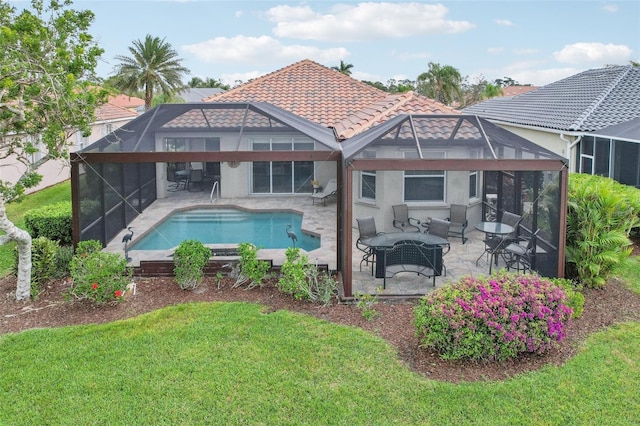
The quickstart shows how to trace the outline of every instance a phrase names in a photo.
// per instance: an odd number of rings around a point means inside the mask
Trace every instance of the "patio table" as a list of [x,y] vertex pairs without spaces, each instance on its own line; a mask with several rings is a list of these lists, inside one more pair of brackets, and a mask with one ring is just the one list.
[[[391,233],[383,233],[362,242],[373,249],[375,253],[375,278],[383,278],[384,282],[383,286],[386,285],[386,252],[393,249],[398,242],[405,241],[414,241],[431,246],[443,247],[449,245],[449,241],[443,238],[434,235],[422,233],[416,233],[395,232]],[[442,255],[441,249],[438,254]],[[373,262],[372,264],[372,275],[373,273]]]
[[479,260],[486,254],[490,254],[489,271],[490,275],[492,271],[492,265],[494,261],[497,263],[498,256],[503,248],[501,242],[494,244],[491,243],[491,237],[508,235],[514,231],[514,228],[510,225],[499,222],[481,222],[475,225],[475,228],[481,232],[487,234],[487,238],[484,240],[485,244],[485,251],[480,255],[476,261],[476,266]]

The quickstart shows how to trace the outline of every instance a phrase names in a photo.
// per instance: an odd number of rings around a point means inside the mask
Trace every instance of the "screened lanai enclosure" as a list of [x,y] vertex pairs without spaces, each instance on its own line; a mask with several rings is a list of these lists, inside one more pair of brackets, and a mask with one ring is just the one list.
[[336,176],[340,157],[333,131],[266,103],[195,103],[191,104],[164,104],[151,110],[84,149],[72,155],[72,188],[74,235],[75,242],[92,239],[106,245],[138,216],[157,200],[167,198],[174,189],[203,191],[203,199],[260,196],[293,196],[313,193],[312,180],[324,180]]
[[[343,143],[345,187],[343,203],[347,208],[343,217],[345,228],[357,227],[357,218],[373,217],[379,231],[392,234],[399,231],[393,227],[394,213],[391,206],[405,204],[408,208],[409,216],[427,225],[432,218],[448,219],[452,203],[465,206],[469,233],[481,222],[500,222],[506,211],[522,217],[515,232],[524,239],[536,235],[537,254],[532,260],[531,269],[545,276],[555,277],[564,275],[564,264],[567,169],[565,159],[531,142],[476,116],[462,115],[399,115]],[[360,273],[357,267],[345,271],[345,294],[353,294],[351,275]],[[346,245],[355,248],[357,235],[346,233]],[[405,232],[405,240],[412,240],[411,232]],[[349,255],[356,250],[344,250],[345,255]],[[468,249],[460,242],[463,250]]]
[[[530,268],[546,276],[564,276],[567,169],[564,159],[479,117],[466,115],[398,115],[354,137],[338,142],[335,132],[267,103],[240,103],[161,104],[72,156],[72,193],[74,242],[92,239],[114,245],[130,225],[151,215],[151,227],[165,215],[154,210],[159,204],[171,211],[181,204],[238,204],[241,200],[258,208],[299,210],[322,238],[320,249],[310,258],[339,273],[341,298],[350,299],[357,293],[373,292],[365,286],[384,284],[373,272],[382,259],[373,255],[363,272],[361,252],[357,244],[357,218],[373,217],[379,230],[392,235],[398,231],[392,226],[394,205],[406,204],[410,215],[426,223],[435,218],[449,218],[451,204],[465,205],[470,234],[481,222],[499,222],[507,212],[521,216],[517,231],[524,239],[536,235],[537,253]],[[310,196],[318,190],[312,183],[337,181],[337,192],[330,202],[314,203]],[[451,254],[446,254],[446,269],[434,284],[443,285],[456,276]],[[416,233],[399,238],[404,241],[419,240],[427,229],[419,225]],[[415,295],[423,294],[433,287],[424,285]],[[381,296],[395,296],[391,286]],[[137,240],[144,230],[135,227]],[[465,250],[473,245],[472,241],[460,246]]]

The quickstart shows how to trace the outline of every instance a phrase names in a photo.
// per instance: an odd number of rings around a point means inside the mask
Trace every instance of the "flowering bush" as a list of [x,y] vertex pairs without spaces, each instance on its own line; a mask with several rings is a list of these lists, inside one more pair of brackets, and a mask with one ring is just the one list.
[[414,312],[416,332],[423,346],[435,348],[444,359],[474,359],[503,360],[513,358],[524,352],[541,354],[566,337],[566,327],[572,314],[572,309],[566,306],[567,296],[563,289],[550,280],[532,274],[520,275],[502,271],[493,276],[477,278],[466,277],[455,283],[437,290],[421,299]]
[[94,251],[83,251],[75,254],[70,263],[70,273],[73,281],[69,294],[79,299],[88,299],[97,303],[116,302],[120,301],[131,279],[131,271],[127,267],[127,263],[123,256],[117,254]]

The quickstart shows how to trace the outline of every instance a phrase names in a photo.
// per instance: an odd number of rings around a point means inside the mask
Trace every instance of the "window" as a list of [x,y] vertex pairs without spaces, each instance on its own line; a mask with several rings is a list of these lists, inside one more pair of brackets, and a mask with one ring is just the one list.
[[[445,201],[445,190],[446,176],[445,171],[417,170],[408,170],[404,172],[404,202],[434,202]],[[432,158],[445,158],[444,152],[431,152],[424,157]],[[406,152],[404,158],[418,158],[416,152]]]
[[594,169],[593,167],[594,163],[594,141],[592,137],[587,137],[583,139],[580,145],[581,152],[580,153],[580,167],[579,172],[589,174],[594,174]]
[[477,198],[478,196],[478,172],[476,171],[471,171],[469,174],[469,199]]
[[[281,161],[265,162],[253,162],[252,169],[252,193],[273,194],[308,193],[312,192],[312,182],[314,174],[314,161]],[[257,139],[250,141],[253,151],[277,151],[314,150],[314,141],[303,138],[279,137],[266,139]]]
[[[360,173],[360,198],[367,201],[375,201],[376,197],[376,170],[365,170]],[[372,150],[366,150],[362,152],[363,158],[371,159],[372,158],[376,158],[376,152]]]

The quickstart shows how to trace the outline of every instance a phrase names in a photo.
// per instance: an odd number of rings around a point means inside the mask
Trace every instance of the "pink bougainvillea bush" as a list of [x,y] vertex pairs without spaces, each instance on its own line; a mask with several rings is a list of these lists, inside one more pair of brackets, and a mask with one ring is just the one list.
[[529,274],[511,274],[503,271],[489,277],[466,277],[457,282],[436,290],[422,299],[414,310],[416,331],[422,345],[437,350],[443,359],[507,360],[523,353],[543,353],[566,337],[566,327],[572,315],[572,309],[568,307],[568,297],[562,287],[555,284],[549,279]]

